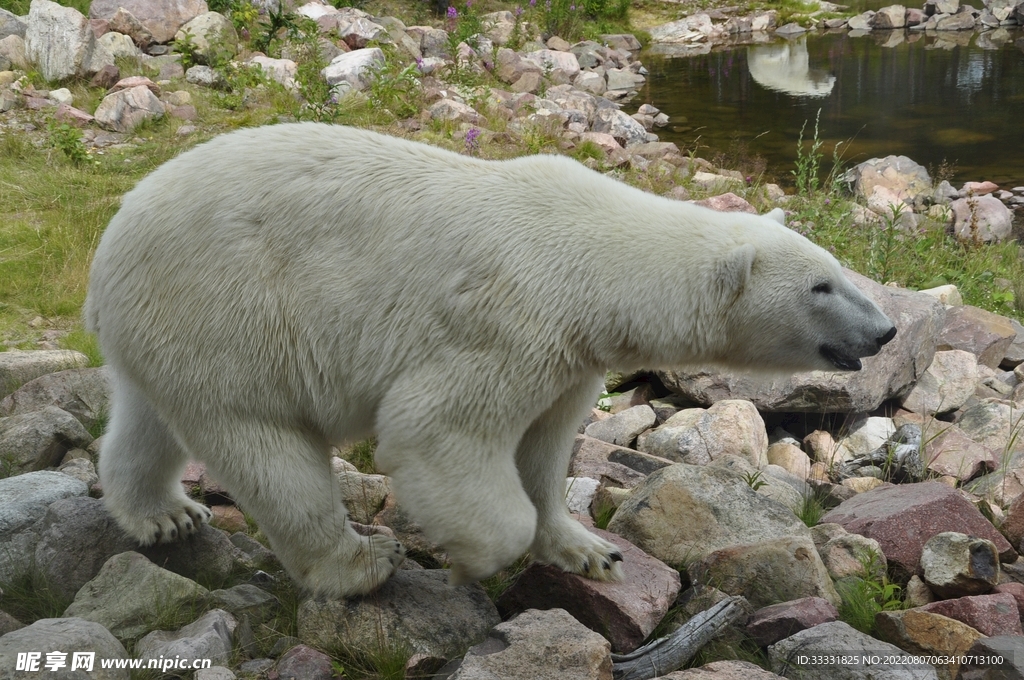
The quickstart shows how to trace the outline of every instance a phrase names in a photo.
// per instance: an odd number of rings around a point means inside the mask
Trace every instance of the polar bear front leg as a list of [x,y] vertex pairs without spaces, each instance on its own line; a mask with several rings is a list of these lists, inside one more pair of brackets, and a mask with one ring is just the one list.
[[229,489],[244,510],[252,515],[268,539],[275,553],[292,577],[316,595],[339,598],[366,594],[376,589],[394,573],[404,559],[405,549],[396,541],[384,535],[361,536],[352,528],[329,464],[329,446],[311,433],[290,427],[252,421],[232,425],[220,424],[224,431],[207,445],[222,447],[208,450],[219,452],[207,460],[212,474]]
[[104,505],[123,530],[143,546],[173,541],[196,532],[200,524],[208,521],[212,515],[206,507],[188,498],[179,481],[189,456],[158,414],[144,393],[121,373],[111,368],[112,401],[111,414],[99,459],[99,473],[104,493]]
[[534,559],[595,580],[620,580],[622,555],[616,546],[590,532],[571,516],[565,502],[565,483],[576,431],[603,388],[603,376],[585,380],[567,389],[546,412],[533,422],[519,443],[516,457],[520,478],[538,512],[537,533],[530,550]]

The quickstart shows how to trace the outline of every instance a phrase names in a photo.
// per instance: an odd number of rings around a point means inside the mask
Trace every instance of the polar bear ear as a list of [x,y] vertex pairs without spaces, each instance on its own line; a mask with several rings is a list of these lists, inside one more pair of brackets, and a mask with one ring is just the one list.
[[780,225],[785,226],[785,213],[783,209],[777,207],[762,216],[771,219],[779,223]]
[[750,278],[752,267],[756,254],[756,248],[751,244],[745,244],[735,248],[727,254],[725,258],[719,262],[718,271],[718,283],[726,300],[732,300],[744,290]]

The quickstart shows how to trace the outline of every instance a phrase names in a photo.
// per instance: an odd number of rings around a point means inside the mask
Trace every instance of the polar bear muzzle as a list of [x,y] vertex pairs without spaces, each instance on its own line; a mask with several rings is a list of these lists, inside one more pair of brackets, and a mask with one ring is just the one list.
[[894,325],[885,334],[875,339],[876,345],[873,351],[857,356],[846,353],[842,349],[826,344],[821,345],[819,349],[820,354],[835,366],[838,370],[853,371],[858,371],[862,369],[862,363],[859,359],[866,356],[872,356],[878,353],[884,345],[891,341],[897,335],[897,330]]

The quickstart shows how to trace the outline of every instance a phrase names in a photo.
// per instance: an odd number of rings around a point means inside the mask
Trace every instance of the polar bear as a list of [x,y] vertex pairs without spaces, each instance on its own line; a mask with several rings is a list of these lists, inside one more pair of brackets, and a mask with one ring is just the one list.
[[896,333],[891,321],[846,279],[832,256],[774,220],[752,215],[717,212],[641,192],[563,157],[539,156],[488,162],[418,143],[344,127],[301,122],[238,131],[215,139],[164,164],[127,194],[95,252],[85,314],[112,372],[112,412],[99,466],[107,507],[122,527],[143,545],[191,534],[210,512],[184,495],[178,480],[188,457],[199,459],[257,521],[292,576],[317,594],[339,597],[371,592],[398,567],[404,549],[385,535],[361,536],[350,526],[329,468],[330,445],[377,435],[376,463],[391,478],[400,504],[450,556],[452,584],[486,578],[528,551],[534,559],[599,580],[619,578],[621,553],[571,518],[564,501],[564,481],[576,430],[600,392],[606,369],[660,368],[701,362],[762,369],[856,369]]

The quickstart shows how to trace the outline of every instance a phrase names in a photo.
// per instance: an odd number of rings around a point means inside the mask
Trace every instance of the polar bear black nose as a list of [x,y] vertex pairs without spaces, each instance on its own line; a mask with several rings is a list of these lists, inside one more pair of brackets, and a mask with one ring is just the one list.
[[879,349],[880,348],[887,343],[893,339],[897,335],[897,330],[895,326],[893,326],[882,336],[876,339]]

